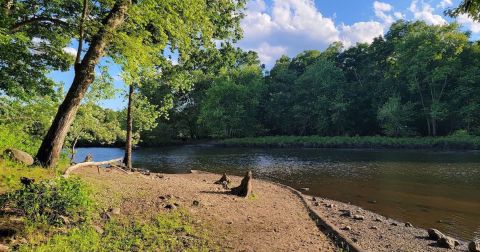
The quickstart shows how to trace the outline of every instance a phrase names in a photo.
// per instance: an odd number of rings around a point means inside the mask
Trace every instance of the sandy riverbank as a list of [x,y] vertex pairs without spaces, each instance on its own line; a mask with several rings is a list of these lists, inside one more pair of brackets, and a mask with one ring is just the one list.
[[[331,200],[300,195],[290,188],[267,181],[254,180],[254,197],[245,199],[231,195],[219,185],[213,184],[220,176],[215,174],[205,173],[179,174],[151,174],[147,176],[139,173],[125,174],[116,170],[107,169],[98,174],[96,169],[83,168],[75,173],[94,186],[97,192],[96,196],[103,204],[122,209],[122,215],[143,216],[147,217],[162,211],[173,211],[165,207],[173,201],[188,212],[200,223],[204,223],[205,227],[219,247],[225,250],[246,251],[337,251],[339,241],[325,225],[330,224],[343,237],[361,250],[368,251],[448,251],[436,246],[434,241],[428,240],[426,230],[407,226],[401,223],[355,206]],[[363,220],[355,220],[351,217],[345,216],[346,211],[363,216]],[[242,178],[231,176],[234,185],[238,185]],[[456,251],[468,251],[463,241]],[[316,219],[313,215],[319,216],[321,220]]]

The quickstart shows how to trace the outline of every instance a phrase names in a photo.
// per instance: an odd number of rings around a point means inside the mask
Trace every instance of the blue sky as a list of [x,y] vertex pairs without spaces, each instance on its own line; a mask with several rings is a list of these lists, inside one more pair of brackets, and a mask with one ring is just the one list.
[[[340,41],[347,47],[354,45],[358,42],[371,42],[373,38],[384,34],[388,29],[391,23],[398,19],[415,20],[423,20],[431,24],[442,24],[454,21],[443,15],[443,11],[447,8],[458,5],[460,0],[403,0],[393,1],[349,0],[250,0],[247,6],[246,16],[242,23],[244,31],[244,37],[237,45],[244,49],[256,51],[264,64],[270,68],[279,57],[284,54],[292,57],[304,50],[314,49],[323,50],[334,41]],[[472,31],[472,39],[477,39],[480,35],[480,25],[464,15],[455,20],[462,25],[463,29]],[[65,83],[65,91],[69,87],[73,78],[73,70],[66,72],[54,72],[49,75],[55,80]],[[121,93],[115,99],[103,101],[102,106],[118,110],[124,107],[126,102]],[[110,74],[115,78],[115,87],[125,90],[125,85],[119,77],[121,70],[118,66],[111,64]]]

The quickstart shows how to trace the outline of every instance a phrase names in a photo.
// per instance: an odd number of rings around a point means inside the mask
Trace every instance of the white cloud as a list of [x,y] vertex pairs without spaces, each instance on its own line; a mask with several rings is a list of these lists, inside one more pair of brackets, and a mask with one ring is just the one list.
[[265,42],[259,46],[259,47],[251,49],[252,50],[257,51],[260,61],[266,64],[272,64],[281,56],[287,53],[287,48],[282,46],[272,46]]
[[77,54],[77,49],[70,47],[66,47],[62,49],[64,50],[63,51],[73,56],[76,56]]
[[437,6],[437,8],[441,8],[444,9],[448,7],[453,5],[453,4],[452,0],[442,0]]
[[417,0],[413,0],[410,5],[409,9],[412,13],[415,20],[422,20],[430,24],[437,25],[443,25],[447,23],[447,22],[443,17],[439,15],[434,13],[434,8],[429,5],[429,4],[422,1],[420,1],[420,7],[419,5],[419,1]]
[[389,12],[393,10],[393,6],[387,3],[376,1],[374,3],[374,10],[376,11]]
[[[253,0],[247,5],[246,16],[242,21],[242,27],[244,31],[244,38],[238,44],[243,48],[253,50],[257,52],[261,60],[269,67],[283,54],[290,56],[294,56],[302,51],[316,49],[320,50],[324,49],[333,42],[339,41],[343,42],[346,46],[354,45],[358,42],[371,42],[373,38],[382,35],[385,26],[391,24],[394,20],[393,16],[383,19],[379,17],[382,22],[372,21],[355,23],[350,25],[336,25],[332,18],[323,16],[321,12],[317,9],[313,0],[274,0],[270,6],[267,6],[264,0]],[[392,12],[393,6],[377,1],[373,8],[383,12]]]
[[462,25],[473,33],[480,33],[480,23],[475,21],[467,15],[465,14],[461,14],[456,19],[458,23]]
[[375,1],[373,5],[375,15],[381,20],[384,22],[385,26],[388,26],[394,22],[395,18],[391,15],[388,13],[390,12],[394,9],[393,6],[387,3],[376,1]]
[[343,43],[347,47],[354,46],[357,42],[364,43],[371,43],[375,37],[380,36],[384,34],[384,25],[378,22],[371,21],[369,22],[358,22],[350,26],[346,25],[342,25],[341,28],[342,35],[341,35]]

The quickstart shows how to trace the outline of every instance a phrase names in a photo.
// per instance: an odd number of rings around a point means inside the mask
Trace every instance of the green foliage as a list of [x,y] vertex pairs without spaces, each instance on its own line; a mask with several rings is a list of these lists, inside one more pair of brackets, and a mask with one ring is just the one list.
[[382,127],[386,136],[407,136],[413,134],[408,127],[408,125],[412,120],[413,115],[412,113],[413,107],[411,103],[402,104],[399,96],[392,96],[378,111],[378,119],[381,123]]
[[469,136],[462,135],[458,136],[430,137],[405,137],[399,138],[395,137],[373,136],[356,136],[352,137],[344,136],[327,137],[323,136],[275,136],[259,137],[235,138],[223,140],[219,143],[228,146],[259,147],[301,147],[324,148],[387,148],[410,149],[473,149],[477,150],[480,149],[480,137],[476,136]]
[[214,81],[211,88],[207,90],[205,100],[202,105],[199,120],[200,123],[205,124],[207,128],[213,136],[220,137],[245,136],[253,135],[258,126],[257,115],[262,83],[262,77],[260,69],[255,66],[244,66],[244,67],[224,73]]
[[18,190],[9,192],[1,196],[1,206],[8,206],[23,215],[33,224],[42,223],[52,225],[60,225],[65,221],[61,218],[67,217],[73,222],[85,221],[92,209],[92,202],[89,196],[89,191],[83,183],[77,178],[68,179],[60,178],[49,180],[44,180],[22,188]]
[[193,221],[185,214],[181,212],[175,212],[167,214],[161,214],[149,221],[112,220],[106,223],[103,234],[98,234],[91,226],[84,226],[70,230],[67,234],[59,234],[54,236],[43,244],[33,245],[24,245],[20,247],[19,251],[29,251],[33,250],[38,251],[99,251],[216,251],[215,247],[209,240],[205,233],[193,225]]

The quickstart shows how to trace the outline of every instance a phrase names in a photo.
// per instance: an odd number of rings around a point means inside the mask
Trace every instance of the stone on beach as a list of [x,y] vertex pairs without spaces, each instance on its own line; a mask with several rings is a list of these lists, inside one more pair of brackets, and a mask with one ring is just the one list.
[[14,148],[9,148],[11,149],[7,149],[4,151],[4,155],[7,156],[13,161],[29,166],[29,165],[33,165],[34,161],[33,157],[29,154],[25,152]]

